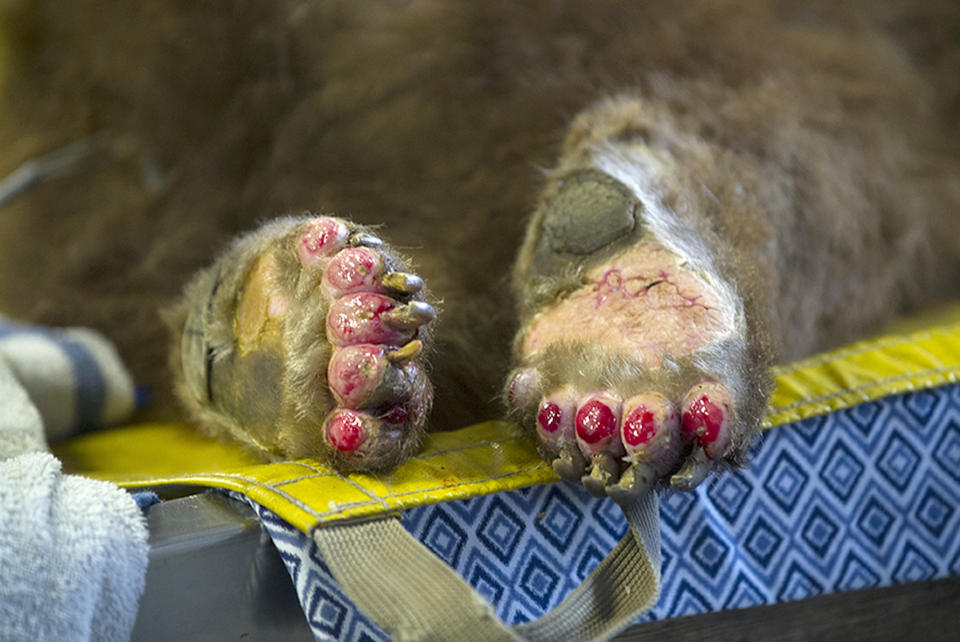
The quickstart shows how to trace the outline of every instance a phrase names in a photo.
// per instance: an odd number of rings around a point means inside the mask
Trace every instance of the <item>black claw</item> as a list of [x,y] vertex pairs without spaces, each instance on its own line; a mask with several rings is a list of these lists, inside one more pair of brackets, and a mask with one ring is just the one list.
[[562,478],[569,481],[578,481],[584,473],[586,466],[586,461],[576,444],[569,442],[562,446],[557,458],[553,460],[552,467],[555,471]]
[[433,320],[437,314],[431,305],[421,301],[412,301],[397,307],[381,315],[381,320],[388,325],[393,328],[401,330],[413,330]]
[[676,489],[680,491],[690,491],[696,488],[707,476],[711,470],[712,466],[701,446],[695,445],[693,450],[684,463],[681,469],[671,477],[671,485]]
[[381,378],[374,389],[366,399],[361,402],[360,407],[365,408],[378,407],[394,403],[398,400],[408,398],[410,394],[410,382],[403,372],[395,363],[385,368]]
[[628,467],[621,476],[619,482],[606,488],[606,494],[616,502],[621,504],[631,502],[653,486],[657,478],[656,471],[646,463],[636,463]]
[[367,247],[379,247],[384,244],[383,240],[371,234],[364,232],[353,232],[348,239],[348,245],[351,247],[356,247],[360,246]]

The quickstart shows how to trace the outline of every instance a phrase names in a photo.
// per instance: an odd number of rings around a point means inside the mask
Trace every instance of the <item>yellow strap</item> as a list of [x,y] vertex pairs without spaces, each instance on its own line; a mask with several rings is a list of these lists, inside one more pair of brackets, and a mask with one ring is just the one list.
[[[351,519],[367,519],[416,506],[465,498],[555,481],[557,475],[538,458],[533,440],[506,422],[487,422],[452,432],[431,434],[421,453],[389,474],[343,476],[310,459],[266,465],[236,446],[208,440],[183,424],[148,424],[87,434],[54,448],[68,470],[111,481],[127,487],[170,484],[194,484],[239,490],[306,532],[315,525]],[[960,321],[923,331],[889,336],[860,343],[776,369],[777,384],[764,423],[767,429],[894,394],[956,382],[960,373]],[[951,318],[960,320],[960,306]]]

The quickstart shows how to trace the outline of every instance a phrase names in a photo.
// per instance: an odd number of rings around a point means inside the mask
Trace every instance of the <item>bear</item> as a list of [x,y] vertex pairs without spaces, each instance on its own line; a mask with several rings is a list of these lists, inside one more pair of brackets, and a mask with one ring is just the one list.
[[17,1],[3,6],[0,140],[6,172],[31,158],[81,140],[84,158],[7,202],[0,222],[0,306],[14,316],[37,323],[93,326],[110,336],[155,400],[144,417],[187,417],[211,433],[231,435],[269,458],[316,456],[343,471],[376,471],[394,466],[417,450],[425,430],[444,430],[506,415],[534,434],[544,457],[563,478],[581,481],[590,492],[625,502],[655,485],[691,490],[713,471],[744,463],[771,389],[770,367],[864,336],[895,315],[955,297],[960,289],[960,82],[956,73],[960,11],[952,2],[737,2],[629,3],[578,0],[466,3],[237,2],[147,6],[116,2]]

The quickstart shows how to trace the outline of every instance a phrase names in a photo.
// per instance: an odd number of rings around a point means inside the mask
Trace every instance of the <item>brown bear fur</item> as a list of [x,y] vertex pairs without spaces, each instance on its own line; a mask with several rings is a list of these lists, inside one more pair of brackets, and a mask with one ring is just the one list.
[[45,181],[4,207],[0,217],[0,309],[39,324],[94,326],[115,339],[137,378],[155,390],[157,417],[174,413],[165,366],[167,341],[158,313],[234,234],[278,215],[309,210],[382,226],[385,237],[411,256],[442,305],[433,378],[438,391],[432,426],[443,430],[502,414],[497,399],[517,325],[508,276],[528,219],[551,173],[602,141],[641,139],[683,170],[661,178],[672,209],[690,216],[742,296],[753,321],[752,356],[762,366],[855,338],[895,313],[957,294],[960,284],[960,118],[960,11],[955,2],[672,2],[642,3],[550,0],[525,2],[251,2],[159,3],[15,0],[0,7],[0,176],[44,153],[100,132],[101,150],[73,173]]

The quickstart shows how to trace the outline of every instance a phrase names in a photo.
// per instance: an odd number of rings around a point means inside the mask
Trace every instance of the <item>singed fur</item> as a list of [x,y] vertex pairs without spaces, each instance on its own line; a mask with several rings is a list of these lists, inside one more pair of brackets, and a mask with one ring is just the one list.
[[171,414],[165,332],[157,313],[232,235],[275,216],[310,210],[383,226],[384,235],[411,257],[442,304],[433,377],[437,390],[432,426],[441,430],[500,415],[496,394],[509,367],[510,341],[517,328],[508,275],[528,221],[554,177],[582,165],[627,173],[640,162],[653,196],[669,217],[659,224],[677,245],[734,288],[743,305],[746,340],[740,358],[720,351],[713,358],[741,372],[751,413],[764,402],[763,372],[770,364],[855,338],[895,313],[956,295],[960,285],[960,150],[958,130],[960,11],[953,2],[668,2],[648,3],[545,0],[525,2],[218,2],[180,5],[117,2],[20,0],[3,8],[0,101],[0,175],[41,153],[102,131],[107,147],[80,171],[44,183],[5,207],[0,218],[0,307],[9,314],[40,323],[94,326],[115,340],[138,378],[156,391],[155,414]]

